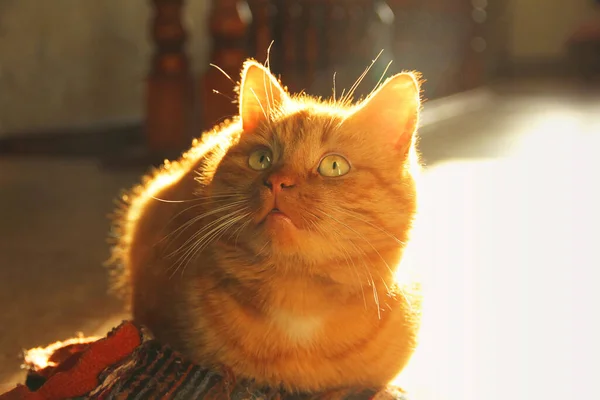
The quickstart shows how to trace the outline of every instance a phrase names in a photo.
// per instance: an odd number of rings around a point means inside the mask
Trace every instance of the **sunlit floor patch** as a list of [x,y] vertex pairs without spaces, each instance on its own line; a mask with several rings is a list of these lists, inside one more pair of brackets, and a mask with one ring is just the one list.
[[425,173],[424,196],[426,203],[414,257],[424,271],[426,292],[422,344],[410,368],[401,380],[415,392],[415,398],[452,400],[549,399],[583,399],[600,398],[600,390],[595,382],[600,374],[599,314],[600,295],[598,290],[600,259],[597,244],[600,238],[600,186],[598,150],[600,132],[589,131],[576,112],[558,113],[554,111],[534,115],[525,120],[511,153],[504,158],[455,160],[437,164]]

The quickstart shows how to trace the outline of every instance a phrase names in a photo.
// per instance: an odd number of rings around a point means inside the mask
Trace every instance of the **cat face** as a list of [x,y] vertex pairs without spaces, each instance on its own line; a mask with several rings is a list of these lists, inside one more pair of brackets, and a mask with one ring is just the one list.
[[239,141],[228,150],[221,160],[210,185],[212,193],[232,193],[236,195],[230,204],[243,210],[238,226],[236,240],[252,252],[273,260],[292,260],[315,273],[339,280],[347,279],[349,265],[368,264],[385,270],[398,257],[406,240],[416,207],[415,181],[412,172],[418,163],[414,147],[414,136],[419,106],[418,87],[413,75],[401,74],[393,77],[359,106],[351,107],[320,103],[311,99],[290,97],[263,66],[249,62],[245,69],[240,90],[240,113],[243,129]]

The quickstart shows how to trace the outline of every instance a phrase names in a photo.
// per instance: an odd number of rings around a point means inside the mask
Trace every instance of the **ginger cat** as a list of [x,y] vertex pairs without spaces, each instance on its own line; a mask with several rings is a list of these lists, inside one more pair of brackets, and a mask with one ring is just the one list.
[[403,369],[415,349],[420,316],[420,299],[415,285],[397,281],[396,275],[417,209],[416,176],[420,164],[415,146],[420,104],[419,82],[411,72],[392,76],[360,104],[352,105],[347,101],[327,101],[289,94],[265,67],[249,59],[244,65],[239,91],[239,116],[204,134],[179,161],[167,163],[124,198],[124,205],[116,222],[117,242],[113,254],[116,287],[125,295],[135,319],[149,327],[159,340],[170,344],[201,365],[227,365],[238,376],[296,391],[311,392],[343,387],[383,387]]

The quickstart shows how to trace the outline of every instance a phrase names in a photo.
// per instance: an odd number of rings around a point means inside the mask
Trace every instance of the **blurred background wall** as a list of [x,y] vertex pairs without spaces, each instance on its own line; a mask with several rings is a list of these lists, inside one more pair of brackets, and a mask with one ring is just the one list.
[[[149,28],[151,17],[151,2],[146,0],[0,0],[0,136],[31,133],[66,127],[94,125],[99,123],[138,120],[142,117],[144,81],[152,52],[149,35]],[[208,1],[192,0],[186,6],[186,27],[190,35],[188,50],[195,68],[205,67],[207,40],[205,21]]]
[[[88,126],[106,122],[139,121],[143,119],[143,103],[144,79],[148,71],[152,49],[149,37],[151,6],[149,0],[0,0],[0,137],[22,135],[67,127]],[[513,70],[524,64],[564,63],[566,55],[564,43],[571,31],[594,11],[592,0],[471,0],[474,6],[487,6],[488,54],[486,62],[492,76],[503,64]],[[185,26],[189,34],[187,49],[196,76],[208,63],[207,52],[209,45],[206,23],[210,1],[192,0],[185,3]]]
[[508,0],[508,8],[510,15],[509,55],[514,61],[531,60],[558,60],[566,56],[565,41],[578,24],[591,17],[596,9],[592,0]]

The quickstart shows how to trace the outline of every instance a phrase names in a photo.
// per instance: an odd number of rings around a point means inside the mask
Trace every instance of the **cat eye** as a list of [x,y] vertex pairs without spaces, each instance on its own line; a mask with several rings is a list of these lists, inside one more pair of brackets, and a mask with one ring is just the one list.
[[337,154],[331,154],[324,157],[321,161],[318,167],[318,171],[322,176],[329,177],[336,177],[341,176],[347,174],[350,170],[350,165],[348,161],[342,156]]
[[272,153],[269,149],[262,148],[253,152],[249,157],[248,161],[248,165],[254,170],[259,171],[264,170],[271,166],[273,158]]

